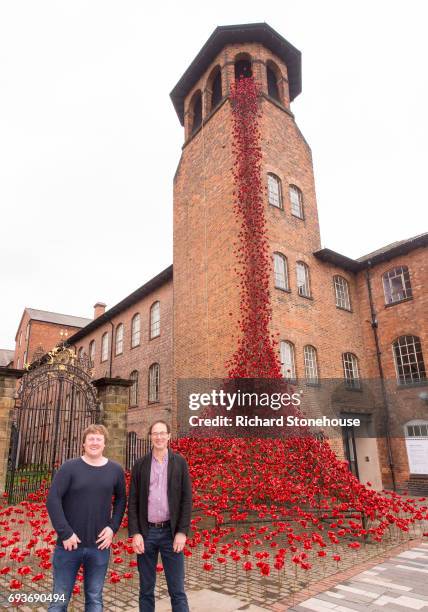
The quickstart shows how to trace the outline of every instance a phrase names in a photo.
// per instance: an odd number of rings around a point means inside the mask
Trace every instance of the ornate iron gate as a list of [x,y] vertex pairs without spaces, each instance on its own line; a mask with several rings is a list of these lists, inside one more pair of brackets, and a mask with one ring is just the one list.
[[72,349],[62,346],[56,348],[38,362],[32,364],[23,377],[16,405],[14,422],[12,427],[6,488],[8,495],[9,503],[16,503],[37,490],[45,483],[49,483],[56,469],[66,460],[80,455],[82,446],[82,432],[91,423],[99,422],[100,414],[96,391],[91,382],[91,373],[89,361],[85,354],[79,360]]

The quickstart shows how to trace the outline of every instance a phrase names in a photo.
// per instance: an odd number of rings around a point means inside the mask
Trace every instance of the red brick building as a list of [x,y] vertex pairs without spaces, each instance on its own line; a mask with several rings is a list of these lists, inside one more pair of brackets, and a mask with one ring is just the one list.
[[[173,89],[171,97],[184,131],[183,151],[174,179],[174,269],[168,268],[106,312],[102,313],[68,339],[77,351],[87,352],[93,364],[95,377],[106,376],[132,378],[128,429],[142,436],[154,417],[164,418],[176,425],[176,413],[184,408],[176,400],[177,380],[224,377],[227,363],[237,346],[240,299],[233,248],[239,229],[233,211],[233,163],[230,88],[236,77],[253,74],[261,90],[261,143],[267,226],[272,262],[270,290],[273,311],[272,333],[277,334],[284,377],[302,384],[308,380],[315,389],[327,390],[322,409],[334,404],[344,414],[361,415],[366,435],[358,438],[353,430],[344,432],[344,451],[362,482],[371,481],[377,487],[407,484],[409,477],[428,478],[428,434],[426,361],[428,350],[426,317],[428,302],[426,286],[428,233],[396,243],[355,260],[321,247],[311,150],[296,122],[290,104],[301,91],[301,53],[265,23],[217,28]],[[18,334],[27,325],[23,319]]]

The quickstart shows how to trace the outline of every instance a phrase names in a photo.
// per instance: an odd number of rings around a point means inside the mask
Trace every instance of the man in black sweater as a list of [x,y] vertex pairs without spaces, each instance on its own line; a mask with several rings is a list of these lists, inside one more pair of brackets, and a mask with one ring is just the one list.
[[[83,563],[84,573],[85,608],[86,612],[99,612],[103,611],[102,593],[109,560],[110,547],[114,533],[119,529],[126,505],[126,493],[124,471],[120,465],[103,456],[104,447],[108,437],[107,429],[102,425],[90,425],[83,433],[83,457],[66,461],[57,472],[51,485],[47,501],[47,508],[53,526],[58,535],[57,543],[53,557],[53,600],[48,609],[52,612],[62,612],[67,610],[68,605],[79,568]],[[112,509],[112,498],[114,494],[114,500]]]
[[132,471],[128,507],[128,527],[134,550],[137,554],[138,567],[140,578],[140,591],[139,606],[140,612],[151,612],[155,611],[154,587],[155,589],[157,557],[160,551],[173,612],[189,612],[188,603],[184,588],[184,559],[183,550],[190,525],[192,505],[192,490],[188,467],[183,456],[168,449],[168,444],[170,437],[170,426],[164,421],[160,420],[153,423],[149,430],[152,446],[152,451],[134,464]]

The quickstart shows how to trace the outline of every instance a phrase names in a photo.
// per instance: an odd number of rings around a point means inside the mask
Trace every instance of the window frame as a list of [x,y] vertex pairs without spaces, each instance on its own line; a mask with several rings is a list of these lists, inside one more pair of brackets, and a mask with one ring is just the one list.
[[115,356],[119,356],[119,355],[123,354],[124,344],[124,325],[123,323],[119,323],[116,328],[115,333]]
[[[313,299],[311,289],[310,275],[309,266],[303,261],[300,260],[296,262],[296,278],[297,292],[299,296],[309,299]],[[307,293],[302,293],[301,290],[302,285],[299,285],[299,275],[298,271],[301,267],[305,272],[305,281],[303,286],[307,289]]]
[[[128,379],[133,380],[133,384],[129,387],[129,407],[138,407],[138,393],[139,375],[138,370],[134,370],[130,374]],[[135,399],[135,402],[132,401]]]
[[[298,219],[305,220],[304,210],[303,193],[301,189],[297,185],[293,184],[289,184],[289,189],[290,211],[291,215]],[[298,198],[299,208],[300,214],[296,214],[293,210],[293,202],[292,193],[296,193]]]
[[[296,381],[297,379],[296,363],[295,354],[295,346],[291,341],[287,340],[280,340],[280,352],[281,372],[283,379],[290,381]],[[291,367],[289,376],[286,375],[284,368],[285,365],[287,365],[285,361],[283,361],[283,346],[289,346],[290,352],[290,358],[291,356],[290,363]]]
[[89,348],[88,350],[89,354],[89,358],[90,366],[93,367],[95,363],[96,349],[96,344],[95,339],[92,339],[89,344]]
[[[397,381],[397,384],[402,387],[427,383],[426,367],[423,355],[422,345],[420,337],[410,334],[403,334],[395,339],[392,346],[393,357]],[[401,339],[406,341],[405,347],[412,346],[408,343],[408,339],[412,339],[414,350],[414,360],[410,361],[411,354],[409,352],[405,353],[401,352],[402,345],[397,344]],[[400,356],[407,358],[407,363],[402,360],[400,366],[398,362],[397,349],[398,347],[400,350]],[[407,375],[400,374],[400,369],[404,370],[405,367],[409,368],[410,380],[407,379]],[[411,368],[416,366],[418,376],[415,377]],[[419,345],[419,350],[417,350],[417,345]],[[418,355],[420,355],[420,360],[418,360]]]
[[[108,361],[109,344],[109,332],[107,331],[102,334],[101,341],[100,363],[103,363]],[[103,356],[105,352],[106,356]]]
[[[283,291],[289,292],[290,290],[288,268],[288,264],[287,257],[282,253],[277,251],[273,253],[273,261],[274,283],[274,287]],[[279,274],[276,268],[276,262],[280,260],[283,267],[284,285],[286,286],[279,286],[278,281]]]
[[[382,283],[385,302],[385,306],[388,307],[408,300],[413,299],[413,294],[409,268],[405,264],[400,266],[396,266],[386,271],[382,275]],[[397,299],[393,299],[394,293],[393,281],[398,278],[401,278],[401,290],[405,296]]]
[[[160,365],[158,362],[154,362],[149,366],[148,373],[148,404],[160,403]],[[156,392],[154,400],[152,394],[153,386],[155,386]],[[156,377],[154,381],[152,379],[152,372],[156,372],[155,377]]]
[[[340,275],[333,275],[333,284],[335,296],[335,303],[337,308],[350,312],[352,312],[352,309],[350,295],[350,288],[349,283],[346,278]],[[340,281],[344,283],[345,290],[346,288],[344,299],[345,305],[338,303],[340,301],[341,297],[338,292],[344,287],[339,287],[337,281]]]
[[[271,206],[280,210],[284,210],[283,198],[282,189],[282,182],[279,176],[272,172],[267,172],[267,186],[268,204]],[[271,200],[272,189],[271,188],[271,181],[274,180],[276,185],[278,189],[278,193],[273,196],[278,198],[278,204],[277,204]]]
[[[307,384],[314,385],[319,385],[319,377],[318,356],[317,349],[312,345],[308,344],[303,347],[304,369],[305,375],[305,379],[307,382]],[[313,358],[313,361],[310,365],[308,356],[309,352],[311,354],[311,358]],[[309,376],[308,374],[311,369],[314,370],[314,376]]]
[[[139,312],[138,312],[133,315],[133,316],[131,320],[131,349],[138,347],[141,343],[141,316]],[[138,322],[138,327],[137,331],[135,328],[137,320]],[[134,342],[137,335],[138,337],[138,342]]]
[[[151,340],[156,338],[160,336],[161,332],[161,326],[160,328],[161,323],[160,306],[160,300],[156,300],[156,301],[152,303],[149,313],[149,339]],[[155,310],[157,308],[158,317],[156,321],[153,317],[153,314]]]
[[[348,389],[359,390],[361,389],[360,373],[359,362],[358,358],[353,352],[347,351],[342,354],[342,363],[345,385]],[[351,365],[351,368],[348,366]]]

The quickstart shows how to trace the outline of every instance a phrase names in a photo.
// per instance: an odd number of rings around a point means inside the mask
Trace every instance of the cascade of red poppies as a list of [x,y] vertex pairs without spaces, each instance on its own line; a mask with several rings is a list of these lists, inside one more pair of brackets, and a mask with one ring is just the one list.
[[235,249],[238,265],[236,269],[239,278],[240,294],[240,316],[239,325],[241,333],[237,350],[227,365],[229,378],[281,378],[281,367],[275,345],[275,340],[269,329],[272,316],[269,288],[271,270],[262,190],[261,167],[262,154],[260,144],[259,118],[260,119],[259,89],[253,77],[238,79],[232,86],[231,96],[233,119],[234,187],[234,210],[240,229]]

